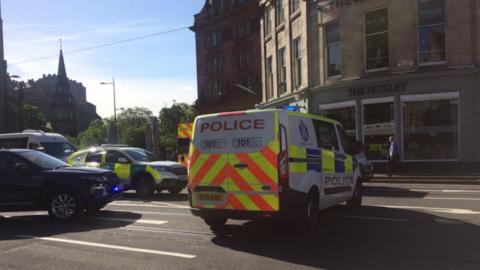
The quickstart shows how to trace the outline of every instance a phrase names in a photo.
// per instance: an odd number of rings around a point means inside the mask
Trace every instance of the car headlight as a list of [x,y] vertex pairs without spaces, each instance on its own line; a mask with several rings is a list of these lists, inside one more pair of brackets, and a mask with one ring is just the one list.
[[159,172],[169,172],[169,168],[168,167],[160,166],[154,166],[153,168]]
[[107,193],[107,185],[104,183],[97,183],[91,186],[91,192],[93,195],[100,196],[105,196]]

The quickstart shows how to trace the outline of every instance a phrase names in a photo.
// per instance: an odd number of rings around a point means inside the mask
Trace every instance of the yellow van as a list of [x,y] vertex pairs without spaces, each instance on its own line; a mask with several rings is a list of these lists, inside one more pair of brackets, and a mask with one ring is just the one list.
[[354,153],[348,142],[342,126],[336,121],[319,116],[286,110],[254,110],[250,111],[222,113],[200,116],[196,118],[189,154],[189,175],[188,190],[193,214],[202,218],[214,230],[222,228],[228,219],[251,219],[283,213],[299,214],[309,228],[313,228],[318,222],[318,211],[344,202],[353,207],[361,205],[362,198],[361,187],[361,174],[353,157]]

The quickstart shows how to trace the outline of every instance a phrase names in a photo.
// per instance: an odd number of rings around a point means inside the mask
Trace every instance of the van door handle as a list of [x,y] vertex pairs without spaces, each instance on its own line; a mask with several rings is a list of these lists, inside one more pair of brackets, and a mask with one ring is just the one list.
[[234,167],[240,169],[244,169],[248,167],[248,165],[244,163],[238,163],[234,165]]

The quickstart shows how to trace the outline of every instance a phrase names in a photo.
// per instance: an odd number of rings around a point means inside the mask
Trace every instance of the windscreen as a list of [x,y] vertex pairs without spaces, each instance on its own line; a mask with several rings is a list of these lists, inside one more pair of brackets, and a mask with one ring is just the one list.
[[228,115],[216,116],[205,118],[200,118],[196,120],[193,144],[203,153],[218,153],[257,152],[269,144],[274,138],[274,112],[259,112],[257,113],[236,114]]
[[62,157],[69,156],[73,153],[75,152],[75,148],[70,144],[65,142],[41,142],[41,145],[45,148],[45,152],[50,155],[56,157]]

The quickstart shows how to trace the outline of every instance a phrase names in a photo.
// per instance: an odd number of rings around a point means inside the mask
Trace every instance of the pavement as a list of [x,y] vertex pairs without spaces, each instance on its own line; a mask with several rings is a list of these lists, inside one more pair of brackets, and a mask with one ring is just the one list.
[[61,224],[50,221],[45,212],[0,213],[0,270],[21,269],[143,269],[371,269],[480,269],[480,185],[366,183],[364,193],[363,207],[352,211],[341,205],[322,212],[319,228],[315,234],[308,234],[302,231],[298,223],[274,219],[251,221],[229,221],[224,235],[214,235],[201,219],[191,215],[186,194],[172,195],[165,193],[159,194],[147,201],[137,199],[135,194],[126,193],[124,198],[109,205],[101,212],[83,217],[76,222]]
[[371,182],[382,183],[414,183],[437,184],[448,184],[473,185],[480,185],[480,175],[475,175],[455,176],[455,177],[444,175],[394,175],[390,177],[386,175],[382,174],[375,174]]

